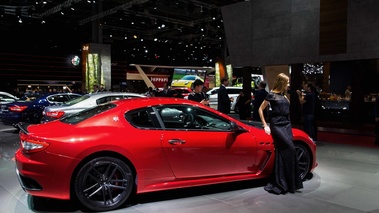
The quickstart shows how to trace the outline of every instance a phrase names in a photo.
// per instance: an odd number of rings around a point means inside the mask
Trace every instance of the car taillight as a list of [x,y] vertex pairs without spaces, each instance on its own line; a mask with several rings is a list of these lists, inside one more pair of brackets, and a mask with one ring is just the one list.
[[25,110],[28,106],[23,106],[13,105],[15,106],[10,106],[9,109],[10,111],[17,112],[21,112]]
[[65,113],[62,111],[54,111],[50,112],[45,112],[45,115],[49,117],[56,118],[57,118],[57,119],[62,117]]
[[46,149],[50,144],[46,142],[40,140],[36,140],[32,138],[28,137],[28,135],[26,134],[20,134],[21,143],[22,151],[25,153],[33,153],[41,151]]

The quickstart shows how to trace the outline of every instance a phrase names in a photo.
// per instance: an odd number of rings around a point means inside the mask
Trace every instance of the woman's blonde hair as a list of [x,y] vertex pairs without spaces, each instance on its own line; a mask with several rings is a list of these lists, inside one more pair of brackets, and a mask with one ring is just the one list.
[[289,82],[289,78],[286,74],[282,73],[280,73],[276,78],[274,85],[272,90],[277,92],[285,94],[286,92],[286,86],[288,86]]

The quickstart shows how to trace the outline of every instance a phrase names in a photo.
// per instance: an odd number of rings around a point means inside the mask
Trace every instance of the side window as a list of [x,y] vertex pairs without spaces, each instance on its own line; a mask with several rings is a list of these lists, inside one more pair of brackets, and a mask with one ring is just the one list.
[[164,124],[165,128],[172,129],[198,130],[207,131],[230,131],[230,122],[227,120],[215,114],[206,111],[199,108],[188,105],[189,106],[173,106],[157,107],[157,110]]
[[156,128],[159,126],[154,124],[157,123],[155,118],[153,117],[155,116],[153,111],[146,109],[141,109],[143,110],[138,110],[132,111],[127,113],[125,117],[130,123],[132,125],[138,128]]

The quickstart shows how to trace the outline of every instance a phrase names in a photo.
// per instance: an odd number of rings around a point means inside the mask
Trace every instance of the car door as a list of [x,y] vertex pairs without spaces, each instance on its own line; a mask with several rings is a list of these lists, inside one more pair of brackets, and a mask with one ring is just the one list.
[[218,92],[219,88],[217,87],[218,88],[213,88],[213,89],[207,92],[207,93],[209,97],[209,104],[211,108],[217,109],[218,101]]
[[256,145],[256,139],[248,132],[240,133],[236,133],[230,130],[230,122],[222,117],[205,110],[189,105],[180,105],[176,106],[161,106],[156,108],[165,127],[162,138],[162,146],[166,157],[174,173],[177,178],[188,178],[220,175],[233,174],[239,174],[257,172],[252,170],[255,159]]

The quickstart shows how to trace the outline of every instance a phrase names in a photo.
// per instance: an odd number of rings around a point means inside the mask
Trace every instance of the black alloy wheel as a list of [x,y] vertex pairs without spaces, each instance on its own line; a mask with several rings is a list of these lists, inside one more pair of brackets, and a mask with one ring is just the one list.
[[298,160],[300,171],[300,175],[302,180],[304,180],[307,176],[310,170],[311,164],[311,158],[310,154],[308,150],[304,145],[300,144],[295,144],[296,155]]
[[107,211],[115,209],[124,203],[129,198],[134,187],[134,176],[132,171],[128,164],[117,158],[111,157],[98,157],[84,164],[76,175],[74,189],[79,202],[85,207],[93,211]]

